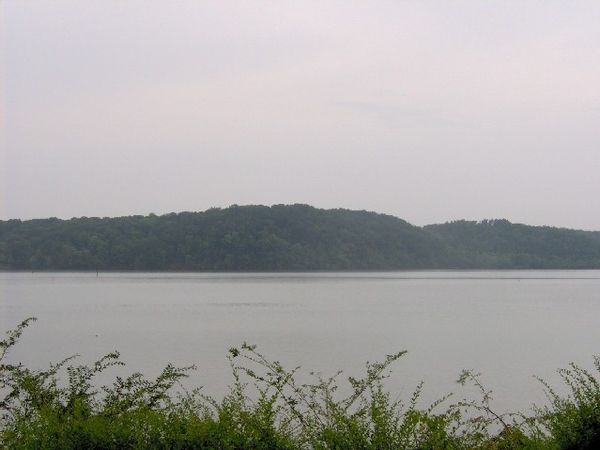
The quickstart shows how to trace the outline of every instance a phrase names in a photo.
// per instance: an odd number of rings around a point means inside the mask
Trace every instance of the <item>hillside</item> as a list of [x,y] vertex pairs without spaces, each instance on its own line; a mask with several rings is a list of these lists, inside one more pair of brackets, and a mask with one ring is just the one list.
[[12,220],[0,223],[0,266],[7,269],[42,270],[237,270],[348,270],[424,268],[438,266],[445,253],[443,244],[421,229],[395,217],[361,211],[337,210],[320,210],[306,205],[274,206],[235,206],[224,209],[210,209],[205,212],[111,218],[82,218],[67,220],[50,219],[23,221]]
[[457,221],[439,225],[430,225],[423,228],[447,244],[453,251],[453,260],[459,264],[467,267],[505,269],[517,268],[568,269],[600,268],[600,244],[599,233],[544,226],[531,226],[520,224],[514,224],[506,220],[485,220],[480,222],[468,221]]
[[600,233],[513,224],[503,220],[476,222],[461,221],[420,228],[395,217],[371,212],[339,209],[323,210],[304,205],[276,205],[271,207],[261,206],[233,206],[225,209],[215,208],[203,212],[111,218],[76,218],[68,220],[50,219],[0,221],[0,268],[7,270],[145,270],[234,271],[332,270],[378,270],[480,268],[600,268]]

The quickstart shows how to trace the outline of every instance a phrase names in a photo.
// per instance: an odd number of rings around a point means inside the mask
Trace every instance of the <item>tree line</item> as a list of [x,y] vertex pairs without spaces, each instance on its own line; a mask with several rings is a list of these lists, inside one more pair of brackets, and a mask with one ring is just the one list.
[[109,218],[92,218],[17,220],[0,221],[0,270],[112,270],[225,271],[361,270],[463,269],[529,269],[540,268],[567,269],[600,268],[600,233],[545,227],[536,227],[510,223],[506,220],[462,221],[419,227],[393,216],[364,211],[340,209],[318,209],[305,204],[265,206],[233,206],[226,208],[214,208],[201,212],[187,212],[156,215]]

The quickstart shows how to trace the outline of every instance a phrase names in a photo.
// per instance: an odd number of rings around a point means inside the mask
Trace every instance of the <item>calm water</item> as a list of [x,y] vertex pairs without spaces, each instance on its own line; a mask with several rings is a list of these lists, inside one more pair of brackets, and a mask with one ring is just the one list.
[[82,354],[84,362],[118,348],[129,367],[154,376],[168,361],[180,365],[197,364],[199,368],[191,383],[204,386],[208,393],[220,394],[230,381],[226,350],[245,341],[256,344],[263,353],[286,364],[331,374],[338,369],[357,376],[364,362],[382,359],[386,354],[405,349],[410,352],[398,362],[388,387],[400,396],[407,396],[419,380],[424,379],[427,400],[451,391],[462,393],[454,381],[463,367],[482,371],[484,383],[494,390],[498,409],[526,409],[532,401],[543,402],[544,394],[534,374],[555,382],[555,369],[572,361],[590,367],[593,354],[600,354],[600,271],[494,271],[490,272],[424,272],[292,274],[173,274],[155,273],[133,274],[43,273],[0,273],[0,328],[5,331],[27,316],[36,316],[40,320],[29,329],[11,357],[40,368],[74,353]]

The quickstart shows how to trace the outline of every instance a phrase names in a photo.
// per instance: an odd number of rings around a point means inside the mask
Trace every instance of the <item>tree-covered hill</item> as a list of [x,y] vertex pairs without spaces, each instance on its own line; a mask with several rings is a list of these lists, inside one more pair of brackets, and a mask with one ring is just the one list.
[[439,265],[444,255],[444,245],[419,228],[395,217],[361,211],[323,210],[304,205],[272,206],[234,206],[224,209],[210,209],[205,212],[111,218],[80,218],[68,220],[49,219],[24,221],[14,220],[0,222],[0,265],[7,269],[42,270],[46,269],[73,270],[77,269],[100,270],[346,270],[426,268]]
[[467,267],[508,269],[513,268],[567,269],[600,268],[600,233],[543,226],[529,226],[521,224],[514,224],[506,220],[486,220],[479,222],[462,220],[439,225],[430,225],[423,228],[453,249],[454,259]]
[[598,233],[512,224],[501,220],[477,222],[462,221],[424,227],[416,227],[396,217],[370,212],[339,209],[323,210],[304,205],[276,205],[271,207],[261,206],[233,206],[225,209],[215,208],[203,212],[111,218],[76,218],[68,220],[50,219],[0,221],[0,268],[7,270],[170,270],[215,271],[325,270],[386,270],[464,268],[600,268],[600,238]]

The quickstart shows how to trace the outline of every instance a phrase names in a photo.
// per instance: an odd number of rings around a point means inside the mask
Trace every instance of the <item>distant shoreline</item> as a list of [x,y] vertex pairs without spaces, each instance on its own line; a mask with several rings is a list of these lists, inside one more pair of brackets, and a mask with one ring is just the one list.
[[233,206],[225,209],[213,208],[203,212],[109,218],[92,218],[20,220],[0,221],[0,271],[170,272],[215,273],[380,272],[454,270],[600,270],[600,232],[515,224],[506,220],[460,221],[417,227],[397,217],[372,212],[341,209],[317,209],[307,204],[266,206]]

